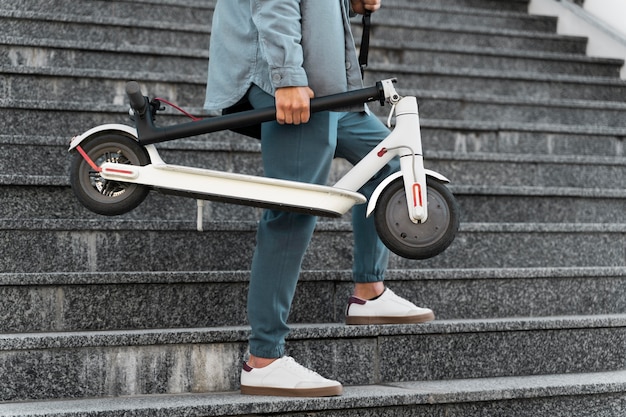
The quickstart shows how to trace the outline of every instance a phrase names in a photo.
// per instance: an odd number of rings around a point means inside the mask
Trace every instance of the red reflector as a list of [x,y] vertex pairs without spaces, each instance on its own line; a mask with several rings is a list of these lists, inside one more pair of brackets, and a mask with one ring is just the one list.
[[413,191],[414,207],[418,206],[422,207],[423,205],[421,189],[421,185],[419,183],[415,183],[413,186]]
[[125,170],[110,168],[106,168],[105,171],[109,173],[114,173],[126,175],[134,175],[134,173],[133,171]]

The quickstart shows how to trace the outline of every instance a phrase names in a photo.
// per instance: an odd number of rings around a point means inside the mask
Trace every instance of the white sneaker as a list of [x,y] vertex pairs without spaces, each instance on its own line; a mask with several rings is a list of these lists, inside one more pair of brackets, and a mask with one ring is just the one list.
[[374,300],[364,300],[354,296],[350,297],[346,313],[346,324],[351,325],[382,324],[396,324],[419,323],[430,321],[435,319],[433,311],[427,308],[422,308],[398,296],[389,289],[387,287],[382,294]]
[[245,362],[241,374],[241,393],[251,395],[289,396],[308,397],[337,396],[342,394],[342,386],[339,382],[325,378],[313,371],[299,364],[291,357],[285,356],[262,368],[251,368]]

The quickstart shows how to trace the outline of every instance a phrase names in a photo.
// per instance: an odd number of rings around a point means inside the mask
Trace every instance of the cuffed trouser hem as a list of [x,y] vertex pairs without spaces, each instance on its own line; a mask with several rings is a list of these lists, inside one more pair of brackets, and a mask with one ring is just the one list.
[[356,283],[369,283],[380,282],[384,281],[384,274],[359,274],[353,276],[353,281]]
[[250,354],[260,358],[268,358],[266,359],[280,358],[284,356],[285,352],[284,344],[279,345],[279,346],[266,349],[260,347],[256,347],[253,343],[250,343],[249,350]]

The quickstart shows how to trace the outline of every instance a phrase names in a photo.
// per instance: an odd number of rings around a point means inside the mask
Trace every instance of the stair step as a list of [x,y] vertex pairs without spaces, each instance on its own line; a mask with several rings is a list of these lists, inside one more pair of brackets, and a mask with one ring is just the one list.
[[[156,271],[193,271],[248,270],[253,250],[256,222],[232,221],[213,222],[204,225],[205,232],[195,232],[195,221],[121,221],[101,218],[93,220],[58,220],[54,219],[34,220],[0,219],[0,241],[4,242],[5,256],[0,262],[0,270],[7,272]],[[622,266],[626,261],[624,250],[626,224],[480,223],[464,223],[452,245],[442,255],[423,261],[415,261],[392,256],[390,260],[390,268],[410,269],[419,268],[464,268],[602,266]],[[303,269],[350,269],[352,265],[352,236],[350,222],[322,222],[318,226],[303,264]]]
[[182,23],[186,25],[201,25],[208,26],[212,19],[215,0],[197,1],[186,0],[182,1],[134,1],[130,2],[114,0],[110,1],[100,0],[79,3],[69,0],[22,0],[19,5],[13,2],[5,1],[0,1],[0,9],[5,13],[10,11],[14,13],[20,12],[19,16],[25,16],[27,11],[31,16],[42,15],[44,20],[48,20],[54,17],[58,19],[69,18],[76,19],[81,18],[95,23],[110,21],[114,19],[125,21],[131,21],[135,24],[144,22],[148,22],[157,27],[156,22],[169,24],[173,22]]
[[[528,51],[524,51],[522,47],[517,45],[507,45],[506,49],[499,49],[487,47],[477,47],[476,42],[470,39],[468,45],[457,45],[451,40],[442,46],[431,43],[386,41],[375,39],[370,42],[370,57],[373,61],[387,64],[429,66],[500,70],[519,72],[535,72],[540,73],[611,77],[618,78],[620,69],[623,64],[622,60],[599,58],[592,58],[581,55]],[[529,42],[535,42],[535,38],[529,38]]]
[[440,28],[454,26],[465,28],[470,27],[480,29],[485,28],[515,30],[534,32],[550,32],[555,33],[557,28],[557,18],[545,16],[532,16],[525,13],[502,12],[498,10],[488,10],[471,8],[453,7],[445,8],[438,4],[428,5],[408,5],[404,7],[396,7],[385,4],[373,17],[372,23],[375,28],[382,26],[407,26],[416,28],[434,26]]
[[[498,15],[472,14],[462,11],[455,14],[450,10],[443,11],[417,11],[388,9],[377,16],[373,31],[374,39],[396,39],[412,40],[427,43],[448,43],[488,47],[534,49],[543,48],[550,51],[564,51],[584,54],[584,42],[579,38],[568,38],[547,33],[555,27],[553,19]],[[157,22],[143,19],[94,16],[78,16],[34,11],[0,10],[6,34],[15,37],[27,37],[33,39],[54,39],[58,42],[79,40],[93,44],[124,44],[128,47],[150,45],[161,45],[167,47],[190,45],[202,46],[208,45],[210,29],[211,13],[207,9],[206,23]],[[484,21],[489,21],[489,29],[484,29]],[[355,34],[360,38],[358,24],[355,28]],[[529,42],[531,36],[536,39],[534,43]]]
[[[63,332],[234,326],[246,323],[246,299],[241,294],[247,294],[249,271],[228,271],[208,272],[198,271],[156,272],[0,273],[0,295],[11,302],[0,305],[0,333]],[[385,281],[397,294],[433,309],[438,320],[465,319],[491,319],[501,317],[626,314],[626,267],[590,267],[582,268],[441,269],[389,270]],[[302,271],[289,319],[289,323],[343,323],[346,304],[352,289],[351,272],[347,270],[329,271]]]
[[543,100],[565,99],[622,102],[626,91],[626,82],[617,78],[561,75],[532,72],[516,72],[505,70],[499,71],[487,69],[447,68],[432,66],[425,66],[385,64],[376,64],[368,66],[364,84],[369,85],[381,79],[395,78],[399,80],[397,87],[402,93],[407,89],[435,91],[453,91],[460,94],[480,94],[496,96],[503,96]]
[[[626,209],[626,191],[613,189],[589,189],[554,187],[472,185],[452,185],[450,187],[460,205],[464,222],[479,223],[621,223]],[[86,219],[97,220],[103,218],[89,211],[80,204],[67,184],[69,179],[62,177],[38,177],[0,176],[0,218],[19,219]],[[197,202],[192,199],[152,192],[138,208],[115,219],[138,220],[193,221],[197,215]],[[203,211],[204,222],[237,220],[242,221],[258,221],[262,209],[216,202],[206,201]],[[351,218],[348,212],[338,221],[347,221]]]
[[[572,373],[607,372],[623,369],[626,364],[626,353],[622,348],[626,342],[626,315],[609,315],[475,320],[437,321],[421,325],[347,326],[340,324],[294,325],[288,338],[289,354],[300,360],[302,364],[347,385],[366,385],[449,379],[483,378]],[[221,392],[239,389],[238,375],[247,343],[248,331],[247,327],[197,328],[97,332],[26,333],[0,335],[0,368],[3,374],[13,376],[0,381],[0,397],[2,401],[73,398],[202,392]],[[353,357],[359,357],[359,367],[354,366]]]
[[[510,51],[524,51],[528,53],[550,53],[571,54],[580,58],[585,54],[586,38],[560,35],[544,32],[478,27],[468,27],[453,25],[436,25],[424,24],[419,26],[411,25],[399,25],[392,21],[385,22],[386,24],[377,21],[372,27],[370,48],[375,47],[375,51],[385,48],[389,50],[390,54],[400,54],[400,50],[424,48],[437,48],[445,50],[448,45],[460,49],[467,48],[479,50],[503,52]],[[356,40],[361,39],[362,28],[356,24],[352,30]],[[386,62],[379,59],[372,59],[372,62]]]
[[[506,37],[510,44],[497,47],[481,44],[480,40],[465,34],[455,34],[452,38],[440,44],[421,38],[416,41],[399,41],[373,38],[370,44],[370,62],[375,63],[393,63],[397,65],[408,65],[499,70],[613,77],[619,79],[619,71],[623,62],[615,59],[591,58],[575,51],[565,51],[559,46],[543,52],[536,49],[524,51],[524,42],[535,44],[541,41],[533,38]],[[4,52],[0,58],[0,66],[52,67],[115,71],[133,69],[135,73],[154,72],[177,74],[180,79],[191,76],[206,77],[208,49],[186,43],[181,46],[130,45],[111,42],[101,43],[96,46],[92,43],[74,39],[63,40],[41,39],[0,35],[0,40]],[[459,45],[454,42],[456,38],[463,39],[468,43]],[[486,34],[487,39],[493,38],[494,34]],[[438,38],[446,37],[439,33]]]
[[527,12],[529,0],[385,0],[385,7],[405,7],[407,8],[419,6],[425,7],[426,6],[436,5],[443,8],[456,8],[483,9],[488,11],[515,12]]
[[160,71],[164,73],[175,74],[182,78],[191,76],[206,77],[207,71],[208,48],[199,48],[195,49],[165,46],[146,46],[109,43],[95,44],[79,40],[69,40],[61,41],[46,39],[33,39],[26,37],[16,37],[4,35],[0,35],[0,43],[3,52],[0,56],[0,65],[9,66],[72,68],[99,70],[123,70],[134,69],[138,78],[145,72]]
[[[428,144],[437,138],[424,138],[426,143],[425,162],[427,168],[441,173],[451,180],[453,185],[482,185],[530,187],[562,187],[586,189],[623,189],[626,172],[626,161],[625,157],[597,156],[553,155],[490,153],[463,153],[452,151],[428,151]],[[257,143],[242,143],[239,152],[233,152],[218,142],[189,142],[181,143],[177,150],[174,144],[161,150],[161,156],[168,163],[262,176],[263,172]],[[67,152],[67,146],[32,144],[4,145],[0,153],[0,176],[4,176],[2,183],[11,184],[10,177],[38,175],[49,176],[66,176],[69,184],[69,169],[75,154]],[[346,161],[336,161],[329,183],[333,183],[352,167]],[[37,169],[33,170],[33,163],[37,163]],[[32,161],[25,166],[23,161]]]
[[[56,401],[47,401],[0,404],[0,413],[7,417],[30,417],[41,416],[42,409],[50,417],[68,417],[86,413],[106,417],[119,417],[132,414],[137,417],[150,417],[160,415],[183,415],[191,417],[268,415],[283,416],[305,413],[324,417],[356,413],[364,417],[373,417],[406,413],[432,416],[443,413],[447,415],[464,416],[505,415],[511,417],[549,414],[582,417],[590,414],[612,417],[620,417],[626,383],[626,371],[612,371],[594,373],[469,379],[433,381],[413,381],[381,385],[345,386],[342,397],[318,398],[272,398],[260,396],[242,396],[237,392],[204,394],[167,395]],[[486,409],[493,410],[493,414],[485,414]]]
[[3,23],[4,33],[16,37],[28,37],[34,40],[39,39],[54,39],[58,41],[72,41],[77,39],[93,45],[122,43],[128,46],[141,45],[153,45],[174,46],[182,44],[204,46],[208,47],[211,17],[205,24],[178,23],[146,21],[130,17],[123,19],[99,16],[83,16],[77,17],[70,15],[45,12],[21,11],[14,10],[7,12],[0,8],[0,17]]
[[[428,127],[427,120],[439,120],[452,126],[459,121],[478,123],[487,123],[491,127],[520,128],[549,131],[554,131],[565,126],[573,126],[583,130],[600,129],[622,133],[626,128],[626,104],[617,102],[605,102],[582,100],[537,100],[481,95],[447,93],[439,91],[410,90],[406,92],[418,97],[423,124]],[[0,99],[0,107],[7,122],[7,128],[3,133],[8,136],[27,135],[42,135],[35,123],[46,123],[49,133],[56,135],[67,134],[68,139],[97,125],[114,122],[129,124],[127,113],[129,107],[122,105],[95,103],[86,104],[75,102],[24,101]],[[170,116],[162,115],[159,119],[159,124],[182,123],[190,120],[177,113]],[[372,110],[381,117],[388,115],[389,108],[372,106]],[[186,108],[193,114],[201,114],[202,109]],[[29,123],[22,122],[28,119]]]
[[[437,91],[453,91],[459,94],[475,94],[513,97],[537,100],[546,100],[562,99],[621,102],[626,92],[626,82],[615,78],[599,77],[582,77],[521,72],[463,69],[449,69],[423,66],[381,65],[368,66],[365,85],[372,85],[381,79],[398,78],[400,92],[414,90]],[[126,104],[125,86],[128,81],[136,78],[137,74],[131,71],[58,70],[45,68],[13,67],[0,67],[0,73],[4,75],[2,83],[6,93],[4,99],[21,100],[74,101],[88,103]],[[205,97],[206,77],[170,78],[159,73],[146,74],[140,81],[145,94],[155,97],[161,97],[185,107],[202,107]]]

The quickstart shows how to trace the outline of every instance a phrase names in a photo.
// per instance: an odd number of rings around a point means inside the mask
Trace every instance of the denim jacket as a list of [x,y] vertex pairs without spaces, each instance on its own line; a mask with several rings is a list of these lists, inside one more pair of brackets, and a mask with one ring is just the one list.
[[214,13],[209,54],[209,67],[205,108],[212,113],[216,113],[237,103],[246,93],[254,83],[272,96],[277,88],[291,86],[309,86],[318,97],[351,90],[362,87],[361,75],[350,26],[350,0],[218,0]]

